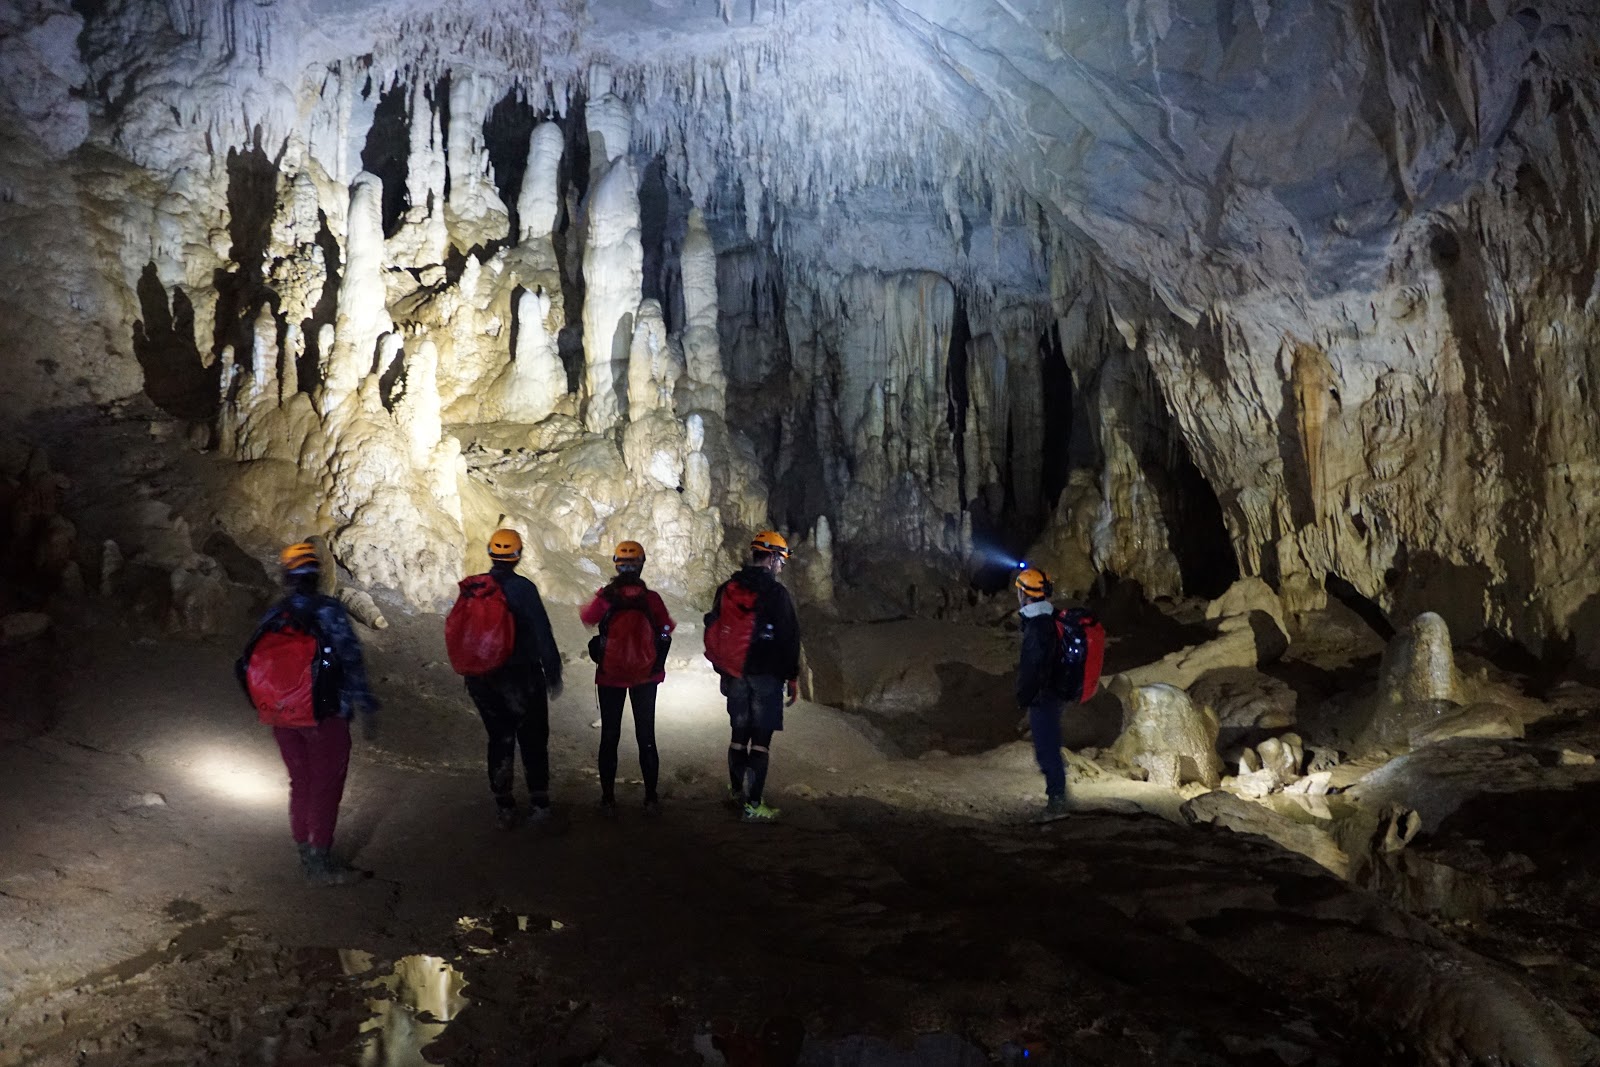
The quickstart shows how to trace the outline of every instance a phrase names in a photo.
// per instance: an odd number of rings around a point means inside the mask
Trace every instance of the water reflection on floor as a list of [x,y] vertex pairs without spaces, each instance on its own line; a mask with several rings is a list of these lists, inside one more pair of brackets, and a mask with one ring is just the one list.
[[[442,1033],[454,1017],[467,1005],[465,976],[445,959],[429,955],[410,955],[399,960],[391,972],[372,979],[367,987],[376,994],[367,1004],[373,1015],[361,1028],[360,1067],[429,1067],[422,1051]],[[360,950],[342,950],[339,955],[348,975],[363,975],[372,971],[372,956]]]
[[[358,1067],[430,1067],[422,1052],[442,1034],[454,1018],[470,1003],[464,974],[445,958],[423,954],[402,957],[387,974],[375,974],[376,962],[370,953],[357,949],[339,950],[340,965],[348,977],[369,979],[364,987],[372,994],[366,1003],[372,1015],[361,1027]],[[497,912],[486,918],[464,916],[456,921],[457,943],[469,953],[484,954],[496,951],[512,934],[538,930],[562,930],[565,924],[547,917]]]

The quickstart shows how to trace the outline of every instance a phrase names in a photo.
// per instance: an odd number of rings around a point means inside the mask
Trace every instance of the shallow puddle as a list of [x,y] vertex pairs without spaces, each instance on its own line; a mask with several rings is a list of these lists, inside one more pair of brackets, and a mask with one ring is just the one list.
[[[429,955],[412,955],[401,958],[390,973],[371,980],[367,988],[379,994],[367,1002],[373,1016],[361,1028],[360,1067],[428,1067],[422,1051],[441,1035],[453,1018],[467,1005],[466,982],[461,972],[443,958]],[[371,956],[357,949],[339,953],[349,975],[366,974],[372,967]]]

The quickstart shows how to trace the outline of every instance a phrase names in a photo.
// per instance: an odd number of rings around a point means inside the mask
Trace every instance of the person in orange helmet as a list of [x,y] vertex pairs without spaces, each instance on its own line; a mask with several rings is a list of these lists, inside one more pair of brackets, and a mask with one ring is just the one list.
[[1045,778],[1046,805],[1041,817],[1049,820],[1067,815],[1065,762],[1062,753],[1062,701],[1052,688],[1052,678],[1059,651],[1054,607],[1050,599],[1054,591],[1053,584],[1045,571],[1025,566],[1018,574],[1014,584],[1018,600],[1022,641],[1015,687],[1015,698],[1019,707],[1027,712],[1038,767]]
[[774,822],[781,814],[763,800],[773,734],[783,729],[784,706],[796,703],[800,656],[800,629],[794,601],[778,578],[791,553],[785,537],[773,530],[758,534],[750,544],[750,563],[717,588],[711,611],[704,617],[706,655],[721,676],[721,692],[726,696],[731,728],[728,796],[740,806],[745,822]]
[[598,763],[602,794],[600,803],[603,815],[614,816],[616,809],[614,789],[624,704],[631,701],[640,766],[645,788],[644,807],[647,816],[660,813],[658,792],[659,760],[654,729],[657,688],[665,678],[665,660],[675,624],[659,595],[646,587],[641,575],[647,557],[643,545],[630,539],[617,545],[613,557],[617,577],[598,591],[580,613],[582,623],[599,631],[588,647],[596,666],[596,681],[601,717],[601,732]]
[[562,663],[547,613],[535,583],[515,571],[523,553],[523,540],[515,530],[499,529],[491,535],[487,547],[492,564],[487,576],[499,587],[514,624],[514,638],[506,661],[488,672],[465,677],[465,686],[480,714],[488,736],[488,776],[496,807],[495,825],[501,829],[513,829],[519,820],[513,793],[517,752],[520,748],[530,800],[529,819],[537,825],[551,817],[549,789],[549,702],[559,697],[562,690]]
[[290,827],[307,881],[317,885],[344,885],[371,876],[333,855],[331,848],[351,753],[350,719],[361,712],[364,736],[370,741],[375,735],[374,715],[380,704],[369,688],[361,648],[342,603],[318,592],[321,565],[315,545],[303,540],[283,549],[279,560],[287,595],[269,610],[245,646],[234,670],[264,725],[270,725],[290,779]]

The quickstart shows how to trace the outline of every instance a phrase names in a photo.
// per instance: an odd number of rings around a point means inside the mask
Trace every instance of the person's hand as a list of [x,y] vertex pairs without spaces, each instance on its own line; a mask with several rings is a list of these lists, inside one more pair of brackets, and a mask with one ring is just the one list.
[[786,683],[787,695],[786,706],[793,706],[796,702],[798,698],[798,684],[796,679],[791,679]]
[[369,743],[376,742],[379,733],[377,720],[371,709],[360,715],[361,731],[363,740]]
[[561,678],[557,678],[547,682],[547,693],[548,699],[552,701],[557,699],[561,696],[564,687]]

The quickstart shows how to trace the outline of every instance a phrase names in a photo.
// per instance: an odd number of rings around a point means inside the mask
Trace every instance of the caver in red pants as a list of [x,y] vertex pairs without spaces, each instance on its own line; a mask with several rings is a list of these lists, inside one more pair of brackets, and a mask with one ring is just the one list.
[[316,726],[303,728],[274,727],[274,734],[290,779],[290,823],[295,842],[321,849],[330,848],[346,777],[351,747],[349,720],[334,716],[321,720]]

